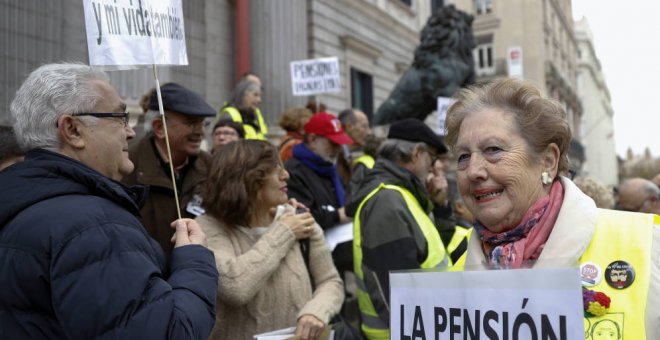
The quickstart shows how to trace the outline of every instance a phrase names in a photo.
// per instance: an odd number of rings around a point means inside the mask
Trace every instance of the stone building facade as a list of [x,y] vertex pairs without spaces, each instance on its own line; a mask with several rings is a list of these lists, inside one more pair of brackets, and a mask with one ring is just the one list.
[[[161,83],[171,81],[180,83],[202,94],[211,105],[219,109],[229,96],[239,73],[246,71],[237,69],[235,46],[237,21],[236,12],[237,1],[249,4],[249,69],[262,77],[264,85],[262,108],[268,125],[275,127],[278,116],[289,106],[304,105],[309,98],[292,96],[289,66],[290,61],[335,56],[339,58],[342,78],[342,92],[316,96],[334,113],[351,106],[362,108],[369,113],[373,112],[387,96],[412,60],[413,52],[419,41],[419,34],[437,1],[397,0],[197,0],[183,2],[187,50],[189,66],[160,67],[158,71]],[[4,47],[1,55],[0,124],[9,124],[9,105],[15,92],[28,73],[41,64],[60,61],[88,61],[82,1],[76,0],[43,1],[37,0],[0,0],[0,44]],[[132,113],[140,112],[138,102],[142,95],[154,86],[152,69],[135,70],[111,72],[111,82],[129,105]],[[274,128],[273,134],[282,133]]]
[[448,0],[447,3],[453,3],[458,8],[474,15],[473,29],[477,45],[474,52],[477,73],[480,79],[508,76],[510,72],[507,60],[515,57],[511,48],[519,48],[522,52],[522,77],[535,83],[544,94],[559,101],[565,108],[574,138],[570,154],[574,170],[579,170],[584,160],[584,149],[581,143],[581,119],[583,108],[577,93],[577,41],[574,33],[571,0]]
[[595,52],[593,38],[586,17],[575,22],[576,38],[578,42],[578,93],[584,109],[582,117],[582,141],[585,147],[585,162],[583,166],[584,174],[593,178],[606,185],[615,186],[619,181],[618,165],[614,139],[614,129],[613,118],[614,112],[612,108],[610,93],[602,71],[600,62]]

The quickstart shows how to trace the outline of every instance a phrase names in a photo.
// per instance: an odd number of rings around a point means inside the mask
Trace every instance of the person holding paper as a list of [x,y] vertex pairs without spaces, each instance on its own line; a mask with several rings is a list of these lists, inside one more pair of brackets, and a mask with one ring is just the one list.
[[362,184],[356,191],[351,203],[358,206],[355,214],[353,251],[354,269],[358,282],[358,300],[361,316],[361,329],[368,339],[390,339],[389,322],[389,271],[394,270],[429,268],[442,268],[450,265],[444,246],[434,222],[432,210],[435,203],[445,202],[446,178],[434,166],[438,155],[447,151],[440,137],[420,120],[410,118],[391,124],[386,141],[382,144],[374,168],[367,173]]
[[187,218],[193,218],[203,213],[201,206],[201,194],[207,175],[207,170],[211,155],[200,149],[204,138],[205,128],[210,122],[204,119],[215,115],[214,109],[199,95],[193,91],[176,83],[168,83],[161,86],[162,101],[165,118],[160,115],[157,92],[152,90],[145,119],[147,133],[142,139],[129,148],[129,157],[135,165],[135,170],[123,179],[124,184],[149,186],[149,193],[140,212],[140,220],[150,235],[159,242],[168,258],[173,248],[170,241],[171,231],[167,227],[169,222],[177,217],[177,204],[174,192],[165,132],[165,121],[169,141],[181,216]]
[[[600,314],[623,315],[624,324],[619,325],[625,339],[660,339],[660,256],[660,216],[656,215],[598,209],[593,200],[579,190],[571,180],[563,176],[568,170],[569,161],[567,155],[571,134],[564,109],[559,103],[542,97],[539,90],[529,82],[517,79],[500,79],[461,90],[455,103],[449,109],[445,126],[447,133],[445,140],[452,149],[456,158],[458,187],[465,203],[474,216],[475,235],[469,240],[465,270],[506,269],[551,266],[573,266],[579,263],[587,269],[582,281],[586,298],[599,292],[610,298],[609,309],[586,306],[585,312],[591,318]],[[626,280],[623,284],[612,277],[622,278],[625,273]]]
[[14,129],[19,143],[27,152],[25,161],[0,172],[0,288],[0,338],[5,339],[206,339],[213,327],[218,274],[212,252],[205,248],[206,238],[196,221],[186,219],[176,220],[171,266],[167,265],[164,253],[139,222],[139,205],[146,194],[143,187],[126,187],[117,181],[135,168],[128,156],[128,141],[136,135],[129,125],[126,105],[109,83],[107,74],[82,64],[48,64],[35,69],[20,87],[11,105],[11,114],[15,121]]
[[208,238],[209,248],[214,251],[219,272],[217,321],[211,339],[252,339],[253,335],[289,327],[296,326],[295,333],[303,339],[316,339],[333,315],[337,314],[344,299],[343,284],[334,266],[321,229],[308,211],[296,213],[296,200],[288,201],[287,193],[289,176],[280,161],[277,149],[268,142],[256,140],[241,140],[229,144],[220,152],[214,155],[203,203],[208,214],[196,218]]
[[261,82],[259,78],[252,74],[248,74],[241,79],[235,88],[231,98],[221,109],[217,116],[216,120],[227,118],[239,123],[243,124],[246,139],[253,139],[266,140],[266,136],[268,131],[266,123],[258,106],[261,102]]

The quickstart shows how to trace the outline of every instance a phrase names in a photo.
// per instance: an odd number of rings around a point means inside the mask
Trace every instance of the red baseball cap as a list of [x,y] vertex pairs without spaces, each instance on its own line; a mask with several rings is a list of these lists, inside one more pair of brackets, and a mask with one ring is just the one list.
[[335,143],[342,145],[353,144],[353,140],[343,131],[340,121],[333,115],[325,112],[320,112],[313,115],[305,125],[304,130],[306,134],[315,134],[327,138]]

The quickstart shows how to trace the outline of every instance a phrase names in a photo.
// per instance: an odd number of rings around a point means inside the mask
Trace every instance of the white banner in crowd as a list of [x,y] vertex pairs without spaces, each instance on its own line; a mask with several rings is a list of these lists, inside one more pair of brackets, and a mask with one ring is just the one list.
[[453,272],[399,272],[390,274],[391,298],[390,328],[393,339],[578,339],[584,339],[583,307],[579,273],[577,268],[556,269],[530,269]]
[[83,0],[89,55],[90,65],[188,65],[185,40],[184,19],[181,0]]
[[507,58],[508,74],[510,77],[523,78],[523,52],[522,47],[517,46],[508,48],[507,54]]
[[452,97],[437,97],[437,105],[438,129],[437,133],[444,136],[444,129],[446,117],[448,109],[455,101]]
[[302,96],[333,92],[341,92],[339,61],[337,57],[324,58],[295,61],[290,62],[292,85],[292,91],[294,96]]

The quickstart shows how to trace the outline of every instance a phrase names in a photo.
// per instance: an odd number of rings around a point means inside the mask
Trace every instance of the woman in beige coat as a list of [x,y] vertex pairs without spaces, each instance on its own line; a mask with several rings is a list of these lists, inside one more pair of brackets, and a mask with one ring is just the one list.
[[[270,143],[256,140],[241,140],[228,145],[214,157],[203,203],[208,213],[196,219],[207,236],[209,249],[214,250],[219,276],[216,324],[211,335],[211,339],[251,339],[254,334],[295,326],[297,335],[304,339],[316,339],[332,316],[338,312],[343,302],[343,285],[334,266],[321,229],[308,212],[296,213],[295,208],[287,203],[287,184],[288,174],[283,168],[276,149]],[[301,253],[301,246],[309,249],[306,256]]]

